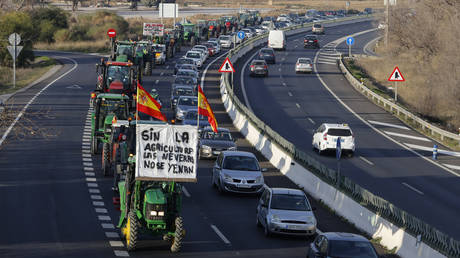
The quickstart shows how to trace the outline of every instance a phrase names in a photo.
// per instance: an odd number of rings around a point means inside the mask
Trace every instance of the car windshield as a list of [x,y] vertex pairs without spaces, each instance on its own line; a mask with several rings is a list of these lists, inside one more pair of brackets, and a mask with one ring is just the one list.
[[198,102],[197,98],[190,98],[186,97],[188,98],[180,97],[178,101],[178,105],[189,106],[197,106]]
[[123,83],[124,86],[128,84],[130,82],[129,78],[130,72],[130,67],[128,66],[120,66],[112,65],[107,68],[107,84],[110,88],[110,84],[115,81],[119,81]]
[[223,36],[219,39],[224,40],[230,40],[230,37],[228,36]]
[[259,51],[262,53],[265,54],[273,54],[273,51],[270,49],[263,49]]
[[307,202],[306,197],[301,195],[278,194],[277,194],[273,194],[271,202],[271,209],[287,210],[304,211],[311,211],[311,208]]
[[255,158],[246,156],[227,156],[224,161],[223,168],[223,169],[232,170],[257,171],[261,170],[259,168],[258,162]]
[[174,95],[179,96],[193,96],[194,94],[193,90],[188,88],[176,88],[174,91]]
[[177,72],[177,76],[188,76],[192,77],[196,76],[196,73],[192,71],[180,70]]
[[331,136],[351,136],[352,134],[350,130],[348,129],[334,129],[332,128],[328,130],[327,134]]
[[191,58],[200,58],[200,54],[198,53],[194,53],[188,52],[190,53],[187,53],[186,57]]
[[318,39],[314,36],[306,36],[305,39],[308,40],[315,40]]
[[193,24],[192,26],[188,25],[190,26],[184,26],[184,32],[192,32],[194,28]]
[[265,65],[265,62],[261,61],[255,61],[251,64],[256,65]]
[[331,240],[329,243],[329,257],[354,258],[376,258],[378,257],[375,252],[371,245],[371,243],[362,241],[357,241],[335,240]]
[[[198,113],[196,112],[198,111],[188,111],[186,114],[184,119],[187,120],[197,120]],[[200,121],[206,121],[208,120],[206,116],[200,115]]]
[[111,113],[116,115],[117,119],[123,120],[127,120],[125,100],[106,99],[102,99],[100,111],[100,114],[105,117],[106,115]]
[[233,140],[230,133],[225,131],[219,131],[216,133],[210,130],[211,131],[204,131],[202,137],[204,139],[210,140],[227,141],[233,141]]
[[154,46],[152,47],[154,52],[163,52],[163,50],[164,50],[162,46]]
[[190,77],[176,77],[175,82],[174,80],[174,84],[190,85],[194,85],[195,83],[195,82],[194,78]]
[[191,59],[181,58],[183,59],[179,59],[176,63],[177,64],[194,64],[194,61]]
[[130,45],[119,45],[117,48],[117,55],[124,55],[131,56],[132,54],[132,46]]
[[181,69],[185,69],[194,70],[195,68],[195,66],[190,64],[182,64],[180,68]]

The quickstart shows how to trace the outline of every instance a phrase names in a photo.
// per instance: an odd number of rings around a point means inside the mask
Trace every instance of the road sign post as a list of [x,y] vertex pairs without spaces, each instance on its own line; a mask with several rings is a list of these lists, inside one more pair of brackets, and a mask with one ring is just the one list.
[[353,37],[349,36],[348,38],[347,36],[346,42],[348,46],[349,50],[349,55],[347,56],[351,57],[351,47],[354,43],[354,41],[355,41]]
[[337,168],[337,177],[336,186],[338,190],[340,183],[340,175],[341,177],[340,168],[340,161],[342,152],[341,145],[341,137],[338,137],[337,140],[336,146],[336,150]]
[[231,62],[229,58],[227,57],[223,63],[218,71],[221,73],[231,73],[231,88],[233,92],[233,74],[235,71]]
[[16,61],[17,57],[21,51],[23,47],[24,46],[17,46],[20,44],[21,40],[21,39],[20,35],[16,33],[11,33],[13,34],[10,34],[8,39],[9,43],[13,46],[7,46],[7,48],[12,57],[13,61],[13,88],[15,88],[16,84]]
[[394,82],[394,88],[395,92],[394,97],[395,102],[397,102],[397,82],[400,81],[405,81],[405,80],[398,67],[396,66],[393,71],[389,78],[388,77],[388,81],[390,81]]

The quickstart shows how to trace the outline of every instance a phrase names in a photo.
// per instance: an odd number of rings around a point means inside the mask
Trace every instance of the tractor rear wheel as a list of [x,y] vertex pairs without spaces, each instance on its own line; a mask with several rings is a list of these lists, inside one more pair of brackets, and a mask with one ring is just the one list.
[[98,141],[96,137],[92,136],[91,139],[91,152],[93,155],[97,154],[98,150]]
[[183,218],[181,217],[176,217],[175,222],[175,232],[173,242],[171,246],[171,252],[179,252],[181,248],[183,239],[185,236],[185,231],[183,223]]
[[151,76],[152,74],[152,63],[150,62],[146,62],[145,67],[144,75]]
[[138,219],[136,215],[132,210],[128,215],[128,219],[124,229],[126,242],[126,246],[128,251],[133,251],[136,249],[138,241],[139,233],[139,224]]
[[109,146],[110,147],[108,143],[104,143],[103,145],[102,160],[102,172],[104,176],[107,176],[109,174],[110,168],[110,162],[109,160],[110,150]]

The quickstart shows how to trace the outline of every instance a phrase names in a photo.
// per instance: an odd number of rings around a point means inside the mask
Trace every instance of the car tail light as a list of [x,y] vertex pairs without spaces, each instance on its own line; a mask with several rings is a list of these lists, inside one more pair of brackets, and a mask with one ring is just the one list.
[[250,65],[250,68],[254,68],[254,65]]
[[327,133],[324,133],[323,138],[323,139],[327,141]]
[[267,69],[268,68],[267,65],[264,65],[264,69]]
[[315,43],[319,42],[317,41],[319,40],[314,40]]

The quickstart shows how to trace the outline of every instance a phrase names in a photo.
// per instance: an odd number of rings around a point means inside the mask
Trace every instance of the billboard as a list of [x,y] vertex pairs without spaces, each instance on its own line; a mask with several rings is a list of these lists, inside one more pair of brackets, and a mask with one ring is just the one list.
[[158,124],[136,124],[136,179],[146,180],[161,181],[192,182],[196,182],[197,170],[197,163],[198,131],[196,126],[182,125]]
[[146,36],[163,36],[164,32],[164,26],[163,24],[153,23],[144,23],[143,26],[143,35]]
[[178,17],[178,13],[179,9],[178,4],[170,3],[160,3],[159,6],[159,17],[168,18],[173,18]]

